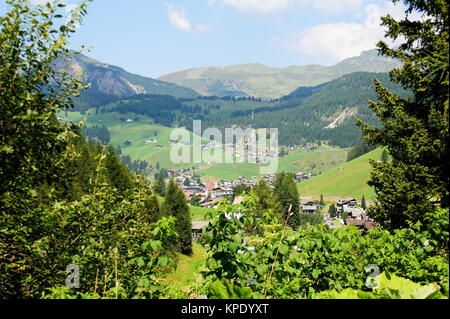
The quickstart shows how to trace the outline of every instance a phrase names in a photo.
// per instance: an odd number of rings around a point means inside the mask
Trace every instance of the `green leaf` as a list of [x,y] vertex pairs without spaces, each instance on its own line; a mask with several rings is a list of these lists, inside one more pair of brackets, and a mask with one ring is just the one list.
[[315,280],[317,280],[319,275],[320,271],[316,269],[315,268],[312,272],[312,275]]
[[281,255],[286,255],[288,253],[289,249],[290,248],[286,245],[280,245],[279,251]]
[[266,265],[260,265],[256,267],[256,271],[260,276],[264,276],[262,275],[266,274],[267,270],[268,270],[268,266]]
[[432,295],[440,290],[440,288],[438,285],[434,284],[430,284],[426,286],[423,286],[415,290],[411,295],[412,295],[413,299],[426,299]]

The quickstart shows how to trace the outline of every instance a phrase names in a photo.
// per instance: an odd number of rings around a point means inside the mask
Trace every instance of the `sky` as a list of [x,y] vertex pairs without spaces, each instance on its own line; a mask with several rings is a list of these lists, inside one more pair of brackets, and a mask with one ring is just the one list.
[[[83,22],[71,39],[70,48],[79,48],[83,45],[92,47],[91,51],[84,54],[103,62],[119,66],[130,72],[155,78],[173,72],[195,67],[212,66],[224,66],[247,63],[260,63],[275,67],[311,64],[333,65],[346,58],[359,55],[362,51],[375,48],[375,43],[384,36],[384,31],[380,24],[380,17],[388,13],[397,18],[403,17],[404,9],[402,3],[395,5],[390,1],[380,0],[163,0],[94,0],[89,6],[88,13]],[[0,14],[5,13],[5,0],[0,0]],[[72,9],[77,0],[62,0]],[[47,0],[29,0],[36,5],[47,2]]]

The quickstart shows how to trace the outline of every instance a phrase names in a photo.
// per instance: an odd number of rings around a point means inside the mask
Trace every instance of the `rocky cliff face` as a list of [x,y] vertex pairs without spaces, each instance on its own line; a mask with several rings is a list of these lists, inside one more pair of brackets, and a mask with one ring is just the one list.
[[66,63],[62,60],[58,61],[56,65],[56,69],[65,69],[72,73],[83,73],[84,82],[91,83],[91,91],[104,93],[122,97],[137,94],[148,94],[171,95],[178,98],[195,98],[201,94],[189,88],[182,87],[176,84],[153,79],[129,73],[121,68],[103,63],[87,57],[83,55],[77,55],[66,61]]

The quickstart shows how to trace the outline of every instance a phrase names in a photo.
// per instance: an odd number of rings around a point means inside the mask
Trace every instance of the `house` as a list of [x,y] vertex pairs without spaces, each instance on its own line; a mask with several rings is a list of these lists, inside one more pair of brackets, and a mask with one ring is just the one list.
[[357,203],[356,199],[352,198],[346,198],[348,199],[343,199],[338,201],[337,203],[337,207],[342,208],[346,208],[343,206],[352,207],[356,207]]
[[315,205],[314,201],[306,199],[305,200],[301,200],[301,205],[304,206],[311,206]]
[[317,213],[318,209],[318,206],[314,205],[302,205],[302,209],[301,207],[303,213]]
[[205,186],[206,190],[209,190],[210,191],[214,189],[215,187],[214,183],[210,182],[207,182]]
[[346,207],[345,209],[344,207],[344,212],[346,212],[349,216],[350,217],[354,219],[363,219],[364,216],[365,218],[365,210],[361,208],[351,207]]
[[145,143],[146,144],[157,143],[158,141],[154,139],[148,139],[150,140],[146,140]]
[[345,219],[345,221],[346,225],[351,226],[364,226],[365,222],[364,220],[359,220],[351,218],[349,218]]
[[302,172],[299,172],[294,175],[296,181],[299,182],[303,181],[305,178],[306,174]]
[[209,226],[210,222],[208,221],[193,221],[191,230],[192,232],[192,238],[193,240],[197,240],[201,235],[204,229]]
[[345,219],[345,223],[350,226],[355,226],[368,229],[368,230],[373,228],[377,225],[374,221],[374,220],[369,217],[364,209],[360,208],[346,208],[345,210],[349,215],[349,217]]
[[206,208],[216,208],[218,204],[223,200],[221,199],[214,199],[212,200],[206,201],[201,203],[200,206]]
[[232,189],[228,189],[216,188],[212,190],[208,193],[211,195],[211,198],[223,198],[228,196],[232,196],[233,192],[233,190]]

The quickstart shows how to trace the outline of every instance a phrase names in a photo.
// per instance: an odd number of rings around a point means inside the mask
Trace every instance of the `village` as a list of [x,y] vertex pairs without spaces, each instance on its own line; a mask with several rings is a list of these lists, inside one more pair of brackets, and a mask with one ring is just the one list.
[[[194,201],[196,206],[211,209],[217,209],[220,202],[226,199],[233,199],[233,205],[237,205],[241,204],[243,200],[243,196],[234,196],[234,188],[238,186],[243,186],[249,189],[255,187],[261,178],[272,188],[277,175],[268,175],[260,177],[255,176],[248,178],[242,176],[232,181],[228,181],[222,179],[215,182],[202,183],[196,172],[200,167],[189,168],[174,170],[167,170],[168,176],[165,181],[168,182],[170,178],[173,178],[176,184],[182,189],[187,201],[192,206]],[[324,223],[330,228],[334,228],[346,226],[354,226],[368,230],[373,228],[377,225],[368,215],[367,210],[354,198],[345,198],[332,203],[336,208],[336,212],[335,216],[331,216],[317,200],[301,199],[300,212],[304,214],[312,214],[323,213]],[[192,221],[192,227],[193,239],[197,239],[200,235],[203,229],[207,227],[209,223],[208,221]],[[299,172],[293,175],[296,183],[301,182],[313,178],[315,174],[307,174],[303,172]],[[227,218],[239,218],[243,215],[239,213],[227,216]],[[367,205],[371,205],[371,201],[367,201]]]
[[[220,202],[226,199],[232,200],[233,206],[242,203],[243,197],[234,195],[234,188],[240,186],[251,190],[262,179],[272,188],[276,179],[276,174],[268,175],[247,177],[241,176],[232,181],[221,179],[216,181],[202,182],[198,173],[202,168],[199,164],[190,168],[174,169],[168,169],[165,180],[167,184],[172,177],[176,184],[182,189],[188,203],[192,206],[196,206],[208,209],[217,209]],[[344,198],[332,203],[336,208],[336,216],[331,216],[317,200],[301,199],[300,213],[307,214],[323,213],[324,222],[329,228],[333,228],[351,225],[366,229],[371,229],[375,227],[375,222],[369,217],[365,208],[360,206],[355,198]],[[237,145],[223,145],[214,141],[202,145],[203,150],[208,151],[218,149],[222,149],[233,154],[237,160],[251,159],[258,164],[263,164],[265,157],[275,156],[275,150],[269,147],[263,153],[251,151],[254,146],[251,141],[246,140]],[[294,182],[299,183],[313,178],[317,174],[301,172],[293,174]],[[196,239],[203,229],[208,225],[209,221],[194,221],[192,231]],[[308,150],[313,150],[315,146],[307,142],[281,150],[282,153],[293,151],[299,147]],[[144,144],[157,144],[153,148],[161,149],[166,146],[158,145],[158,139],[151,138],[146,140]],[[189,142],[183,142],[169,139],[169,147],[179,145],[190,146]],[[242,215],[236,214],[228,218],[238,218]],[[132,144],[132,140],[125,143]]]

